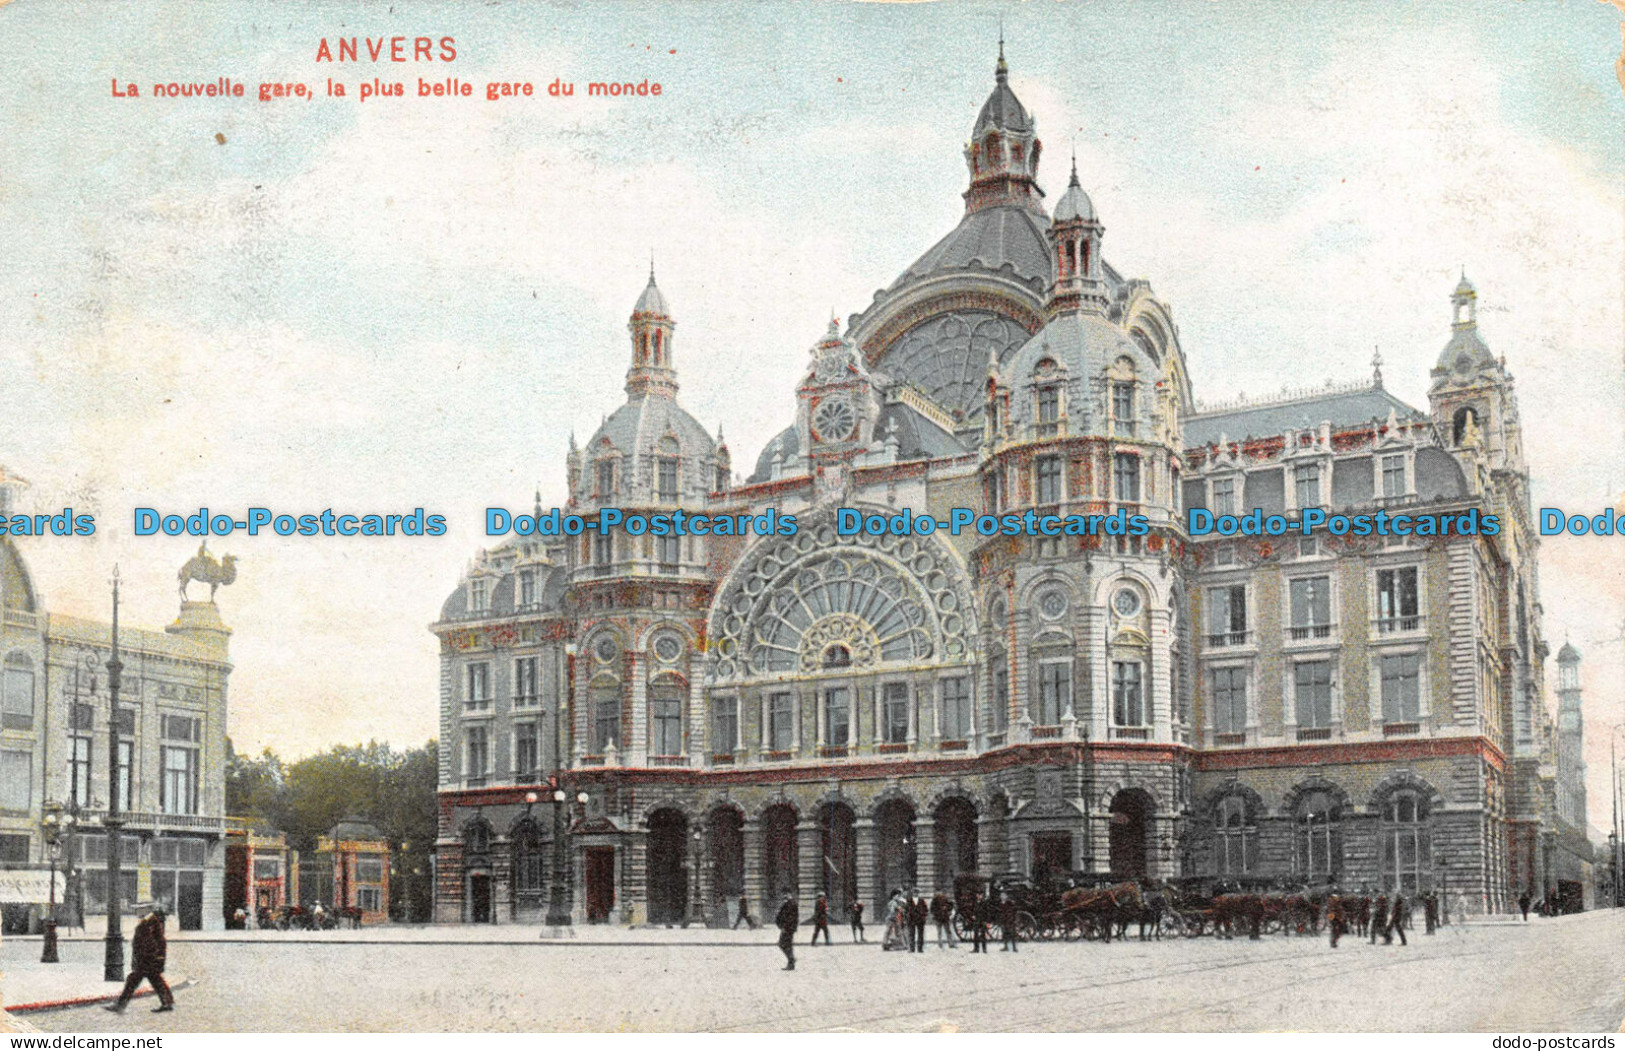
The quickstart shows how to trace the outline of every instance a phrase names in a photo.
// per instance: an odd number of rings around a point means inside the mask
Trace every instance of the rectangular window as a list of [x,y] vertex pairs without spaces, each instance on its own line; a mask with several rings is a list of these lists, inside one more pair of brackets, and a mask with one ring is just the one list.
[[715,491],[724,491],[728,489],[730,480],[728,469],[722,465],[718,465],[715,470],[715,474],[714,485]]
[[489,709],[491,698],[489,664],[482,662],[467,665],[467,687],[465,702],[467,708],[477,710]]
[[678,479],[678,459],[670,457],[661,457],[658,461],[658,499],[664,503],[677,503],[679,494]]
[[1061,488],[1062,466],[1059,456],[1043,456],[1036,459],[1036,479],[1037,483],[1036,502],[1041,505],[1058,504],[1061,499]]
[[613,561],[613,536],[606,534],[595,535],[592,542],[593,558],[593,565],[600,567],[606,567]]
[[1401,454],[1384,456],[1381,461],[1381,495],[1386,498],[1403,497],[1407,492],[1406,477],[1405,456]]
[[1039,700],[1036,722],[1040,725],[1056,725],[1060,723],[1063,713],[1069,710],[1071,704],[1072,668],[1070,660],[1054,660],[1039,663]]
[[160,731],[163,739],[173,741],[182,741],[196,743],[201,741],[201,728],[202,722],[201,718],[163,714],[160,718]]
[[1383,721],[1388,724],[1417,723],[1420,718],[1420,703],[1419,678],[1420,658],[1417,653],[1382,657],[1380,664],[1381,700]]
[[966,677],[953,677],[941,681],[941,700],[942,722],[939,735],[944,739],[958,741],[970,739],[971,734],[971,713],[969,681]]
[[534,570],[527,569],[519,571],[518,578],[519,606],[528,607],[533,605],[537,602],[536,581],[536,574]]
[[1332,714],[1331,661],[1307,661],[1294,664],[1294,691],[1296,722],[1299,729],[1325,729],[1331,726]]
[[834,687],[824,690],[825,725],[826,735],[825,744],[830,747],[846,747],[849,743],[849,729],[850,717],[849,690],[845,687]]
[[1133,383],[1123,382],[1114,382],[1113,387],[1113,416],[1118,434],[1132,436],[1135,430],[1135,392]]
[[0,809],[15,811],[28,811],[31,806],[31,752],[19,750],[0,751]]
[[74,736],[70,738],[69,771],[69,802],[82,806],[88,806],[91,801],[91,777],[94,751],[92,738],[85,736]]
[[1211,510],[1216,515],[1234,515],[1236,511],[1236,480],[1232,478],[1223,478],[1212,481],[1212,503]]
[[996,470],[988,473],[983,479],[984,493],[984,505],[989,512],[997,512],[1001,506],[1002,475]]
[[1135,661],[1114,661],[1112,667],[1113,717],[1118,726],[1142,726],[1146,724],[1142,685],[1142,663]]
[[1212,676],[1213,728],[1217,734],[1240,734],[1245,732],[1247,722],[1246,669],[1241,667],[1214,669]]
[[1007,663],[1001,658],[993,669],[992,676],[992,693],[989,725],[993,733],[1003,733],[1008,729],[1009,705],[1009,675]]
[[712,702],[711,738],[710,747],[713,754],[725,754],[734,752],[738,746],[739,738],[738,715],[737,703],[734,698],[720,698]]
[[1240,584],[1208,588],[1207,592],[1209,604],[1209,623],[1208,642],[1210,646],[1242,645],[1247,641],[1247,615],[1245,586]]
[[1331,623],[1330,610],[1331,585],[1329,575],[1291,580],[1289,588],[1290,608],[1289,636],[1294,639],[1323,638],[1330,636]]
[[908,687],[905,683],[890,682],[882,686],[882,698],[883,742],[890,744],[906,744],[908,732]]
[[516,780],[530,782],[539,780],[541,771],[539,727],[537,723],[526,721],[514,725],[514,771]]
[[777,752],[786,752],[792,750],[794,739],[794,703],[793,694],[786,692],[770,694],[768,705],[768,726],[769,750]]
[[253,878],[257,881],[270,881],[280,879],[281,875],[281,864],[279,858],[256,858],[253,863]]
[[122,735],[134,736],[136,727],[136,714],[134,709],[121,707],[118,712],[116,721],[118,733]]
[[172,815],[192,815],[198,813],[198,778],[199,774],[198,751],[194,748],[166,746],[161,748],[162,777],[160,783],[160,808],[162,813]]
[[379,884],[383,882],[383,871],[382,860],[375,858],[357,858],[355,872],[357,883]]
[[[132,810],[133,788],[133,761],[134,741],[120,739],[118,743],[118,762],[119,772],[117,790],[119,809],[126,812]],[[126,844],[135,841],[126,839]]]
[[1038,423],[1043,424],[1055,424],[1059,418],[1059,388],[1054,386],[1046,386],[1038,389]]
[[535,707],[539,702],[538,661],[537,657],[525,657],[514,660],[514,694],[513,701],[514,707]]
[[489,769],[489,744],[487,728],[482,725],[474,725],[465,728],[465,779],[471,782],[482,782]]
[[75,703],[70,706],[69,717],[69,726],[71,730],[80,731],[91,731],[95,729],[95,711],[92,705],[80,703]]
[[597,495],[601,498],[613,495],[615,488],[615,463],[611,460],[604,460],[597,463]]
[[1116,500],[1121,503],[1137,503],[1141,497],[1140,458],[1132,453],[1116,453],[1113,459],[1114,492]]
[[4,677],[0,684],[3,700],[0,704],[0,728],[32,730],[34,721],[34,673],[31,668],[9,666],[4,669]]
[[381,889],[375,886],[370,887],[357,887],[356,892],[356,907],[364,913],[376,913],[381,911]]
[[1377,570],[1378,632],[1413,631],[1420,627],[1419,606],[1418,567]]
[[1320,466],[1316,463],[1303,463],[1297,465],[1294,470],[1296,505],[1299,509],[1314,508],[1320,507],[1322,502],[1320,492]]
[[603,755],[612,743],[619,749],[619,737],[621,725],[621,702],[618,692],[609,689],[597,697],[594,708],[594,725],[593,744],[595,754]]
[[650,704],[652,754],[660,756],[676,756],[682,754],[682,732],[681,699],[668,692],[663,691],[651,697]]
[[468,581],[469,612],[483,612],[489,610],[489,594],[488,581],[482,578],[475,578]]
[[673,536],[662,536],[656,538],[657,546],[657,556],[663,570],[674,572],[678,569],[681,557],[681,541],[679,537]]

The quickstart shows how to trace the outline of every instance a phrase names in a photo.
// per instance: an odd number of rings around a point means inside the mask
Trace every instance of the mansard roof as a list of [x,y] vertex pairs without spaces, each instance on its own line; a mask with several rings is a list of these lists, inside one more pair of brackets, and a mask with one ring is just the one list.
[[1290,429],[1303,430],[1317,427],[1325,421],[1335,430],[1386,419],[1391,412],[1403,419],[1422,414],[1378,385],[1350,389],[1332,389],[1322,394],[1310,394],[1278,401],[1201,411],[1184,418],[1183,425],[1186,447],[1194,448],[1218,442],[1222,435],[1233,441],[1279,435]]

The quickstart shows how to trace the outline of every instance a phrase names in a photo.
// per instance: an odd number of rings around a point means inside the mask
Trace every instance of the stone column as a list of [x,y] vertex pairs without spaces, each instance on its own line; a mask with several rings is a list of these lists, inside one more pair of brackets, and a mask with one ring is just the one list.
[[916,815],[915,825],[916,859],[916,886],[928,895],[942,888],[951,892],[952,888],[943,888],[937,887],[936,858],[937,849],[936,836],[936,824],[934,815]]
[[635,925],[647,923],[647,833],[641,829],[627,835],[617,858],[617,899],[622,923]]
[[810,915],[812,904],[824,886],[823,855],[820,828],[816,822],[803,820],[796,828],[798,856],[798,876],[797,899],[803,915]]
[[744,862],[744,892],[759,921],[764,919],[766,906],[765,865],[767,844],[759,823],[753,819],[747,819],[742,824],[742,831]]
[[858,897],[872,913],[871,918],[878,922],[883,903],[879,900],[877,840],[877,831],[873,820],[866,817],[859,817],[854,820],[855,858]]

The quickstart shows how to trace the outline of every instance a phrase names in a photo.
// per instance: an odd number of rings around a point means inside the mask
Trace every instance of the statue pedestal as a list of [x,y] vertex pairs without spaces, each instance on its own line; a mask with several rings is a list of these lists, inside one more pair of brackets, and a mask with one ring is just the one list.
[[183,601],[178,618],[164,629],[167,633],[192,638],[201,643],[216,646],[223,650],[232,631],[223,624],[216,604],[209,601]]

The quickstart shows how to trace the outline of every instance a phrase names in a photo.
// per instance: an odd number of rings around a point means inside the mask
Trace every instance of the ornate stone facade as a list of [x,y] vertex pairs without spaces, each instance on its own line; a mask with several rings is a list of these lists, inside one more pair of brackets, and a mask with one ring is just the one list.
[[[570,509],[797,515],[796,536],[570,537],[555,543],[521,541],[482,554],[441,612],[441,777],[437,917],[447,921],[541,921],[556,865],[575,920],[732,923],[741,897],[759,919],[786,893],[879,905],[899,886],[950,889],[956,875],[1088,871],[1135,875],[1242,874],[1459,893],[1470,909],[1505,909],[1516,895],[1517,738],[1544,713],[1535,547],[1511,378],[1477,333],[1471,285],[1457,288],[1451,340],[1434,373],[1429,411],[1412,409],[1373,381],[1200,410],[1172,316],[1144,280],[1123,278],[1101,255],[1105,229],[1075,170],[1051,217],[1037,185],[1038,126],[1009,89],[1003,57],[965,155],[970,178],[963,221],[861,312],[817,341],[794,393],[795,420],[768,444],[743,483],[731,476],[728,448],[678,406],[671,306],[652,280],[633,314],[628,400],[569,460]],[[1502,533],[1409,539],[1188,537],[1183,516],[1193,507],[1294,515],[1303,508],[1500,515]],[[840,506],[887,518],[908,512],[1100,515],[1088,536],[836,534]],[[1117,524],[1143,514],[1150,532],[1129,536]],[[553,828],[568,842],[555,862]]]

